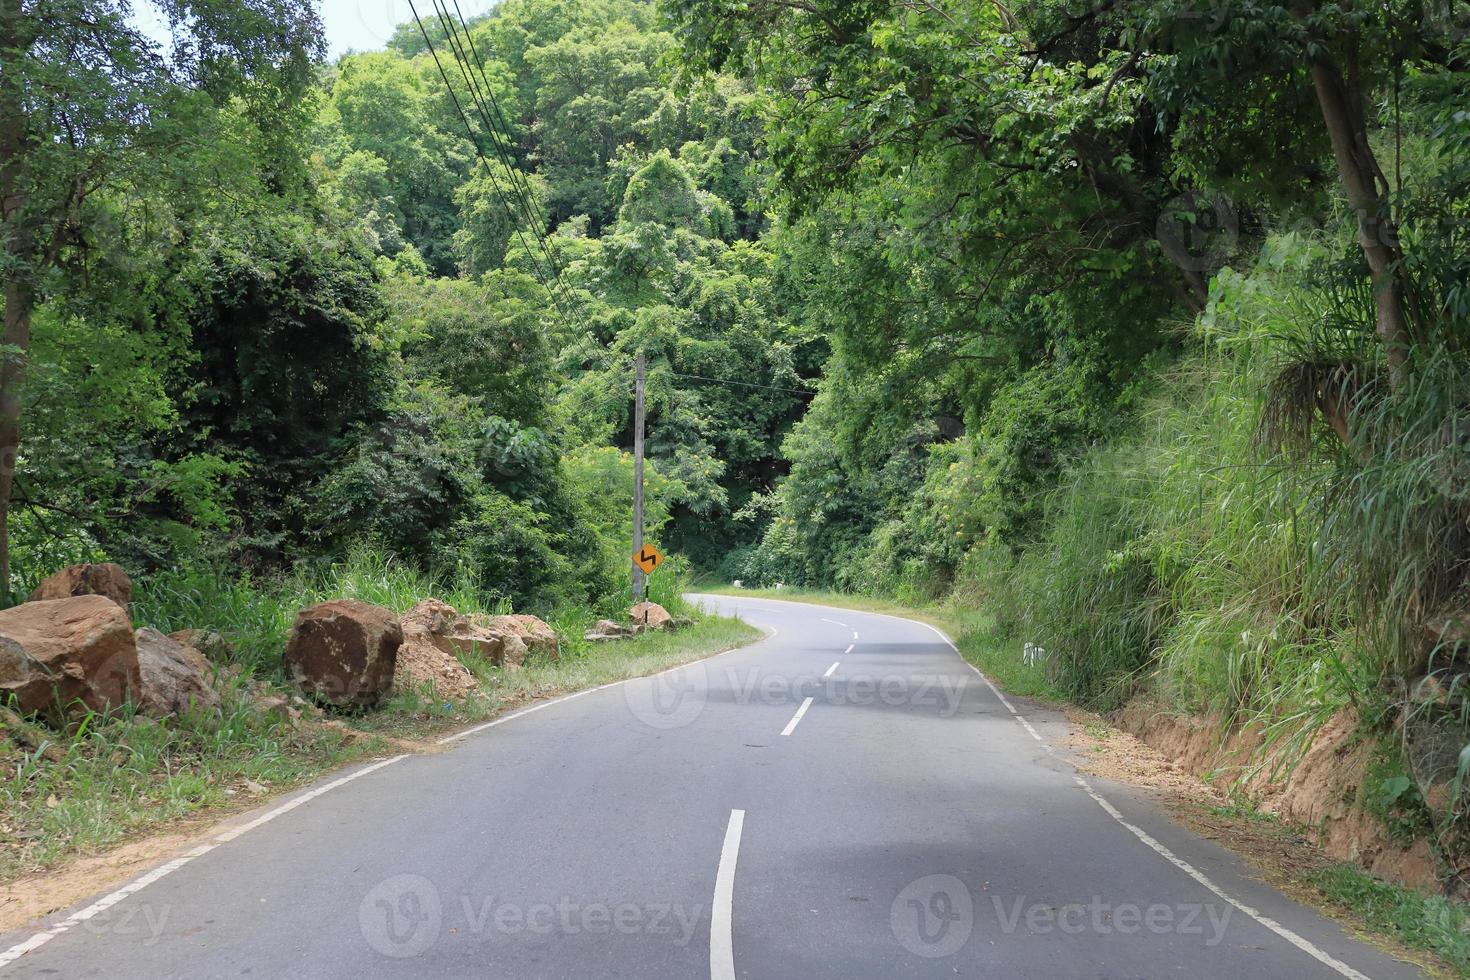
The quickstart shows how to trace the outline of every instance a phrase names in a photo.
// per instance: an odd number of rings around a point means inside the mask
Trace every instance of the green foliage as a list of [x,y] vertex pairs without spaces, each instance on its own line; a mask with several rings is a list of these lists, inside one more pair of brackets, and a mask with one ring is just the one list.
[[1374,928],[1381,929],[1412,948],[1433,951],[1460,973],[1470,970],[1470,920],[1463,905],[1455,900],[1437,895],[1429,896],[1379,880],[1352,866],[1337,865],[1313,875],[1313,883],[1327,899],[1358,914]]
[[291,611],[303,596],[345,592],[392,604],[446,589],[468,608],[526,607],[574,623],[627,601],[634,358],[647,361],[648,533],[677,555],[654,586],[676,606],[685,562],[747,580],[986,605],[964,642],[977,657],[1032,641],[1048,651],[1043,667],[1000,668],[1028,689],[1111,707],[1145,686],[1177,706],[1263,723],[1272,762],[1288,761],[1334,712],[1404,735],[1401,765],[1369,787],[1384,817],[1451,850],[1464,840],[1465,604],[1470,588],[1466,455],[1470,144],[1461,25],[1402,3],[1221,6],[1216,24],[1175,0],[1095,8],[827,0],[507,0],[470,24],[478,103],[440,23],[402,28],[385,50],[317,64],[319,26],[305,7],[171,5],[184,43],[173,59],[151,49],[115,3],[81,0],[32,37],[0,36],[0,170],[9,333],[0,349],[0,449],[25,417],[9,521],[17,562],[11,597],[66,560],[120,558],[147,584],[139,606],[162,624],[227,629],[244,664],[268,674]]
[[694,228],[701,214],[693,180],[683,166],[672,158],[667,150],[661,150],[632,175],[625,190],[617,220],[630,224],[650,222],[672,227]]
[[[499,162],[493,162],[488,167],[482,164],[471,177],[456,190],[455,198],[459,208],[459,227],[453,234],[454,249],[459,258],[461,273],[472,278],[502,267],[513,240],[534,240],[544,223],[545,182],[536,175],[523,174]],[[530,207],[532,219],[526,219],[524,207]]]

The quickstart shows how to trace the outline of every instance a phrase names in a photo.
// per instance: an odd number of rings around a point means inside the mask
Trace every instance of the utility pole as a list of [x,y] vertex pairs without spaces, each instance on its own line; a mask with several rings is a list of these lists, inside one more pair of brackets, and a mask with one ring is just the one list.
[[[644,525],[644,454],[646,357],[640,352],[636,359],[634,438],[633,534],[633,553],[637,555],[642,552]],[[634,605],[644,600],[645,573],[634,563],[632,574],[632,592]]]

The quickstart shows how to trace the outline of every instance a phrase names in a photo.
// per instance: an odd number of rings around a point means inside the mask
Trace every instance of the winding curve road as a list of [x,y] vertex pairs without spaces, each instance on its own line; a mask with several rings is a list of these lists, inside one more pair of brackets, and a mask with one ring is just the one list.
[[125,886],[0,941],[0,973],[23,977],[377,977],[626,978],[633,980],[977,977],[1400,978],[1420,975],[1253,879],[1232,856],[1175,825],[1136,790],[1077,775],[1059,747],[1066,723],[1050,712],[1001,697],[933,628],[897,618],[767,599],[705,596],[704,602],[767,630],[762,642],[672,671],[547,702],[450,738],[443,753],[396,757],[350,770],[233,822],[208,840]]

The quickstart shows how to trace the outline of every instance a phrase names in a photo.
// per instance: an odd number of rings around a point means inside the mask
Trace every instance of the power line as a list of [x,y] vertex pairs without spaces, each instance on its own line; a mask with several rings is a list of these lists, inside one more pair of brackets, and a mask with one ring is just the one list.
[[[489,171],[489,160],[454,88],[412,0],[409,0],[410,10],[449,94],[458,114],[465,125],[467,133],[477,154]],[[492,173],[491,180],[495,192],[512,223],[513,231],[526,249],[529,257],[553,305],[564,318],[572,319],[562,305],[555,291],[550,284],[551,280],[539,268],[540,264],[520,230],[520,223]]]
[[[438,16],[476,109],[495,146],[497,158],[505,168],[507,181],[536,240],[539,249],[566,304],[576,313],[579,324],[586,330],[580,316],[580,308],[562,274],[562,270],[548,247],[549,229],[540,221],[532,202],[529,184],[512,162],[510,128],[501,112],[467,25],[456,3],[459,31],[449,14],[447,3],[442,0],[433,0],[435,12]],[[487,96],[500,122],[499,128],[492,122],[485,106]],[[499,184],[492,172],[489,177],[498,191]],[[482,85],[476,81],[473,69],[477,67]],[[521,236],[523,247],[526,240]]]
[[[461,118],[481,160],[485,164],[486,174],[497,197],[511,222],[512,231],[527,251],[529,258],[534,266],[539,264],[521,229],[521,219],[516,213],[487,159],[483,148],[467,115],[453,90],[453,86],[439,61],[437,54],[430,44],[430,50],[451,95],[460,111]],[[455,63],[467,85],[468,94],[479,116],[489,129],[498,146],[498,136],[490,126],[472,74],[467,69],[466,61],[457,43],[457,37],[448,19],[447,10],[441,9],[439,0],[433,0],[435,12],[455,59]],[[553,300],[565,317],[566,312],[554,294]],[[551,284],[543,278],[543,284],[550,293],[555,294]],[[554,275],[555,267],[548,267]]]
[[736,386],[789,393],[807,396],[814,396],[819,393],[808,389],[799,389],[714,378],[677,372],[669,371],[671,376],[687,379]]
[[[551,245],[550,229],[533,204],[533,195],[527,176],[511,165],[511,128],[488,79],[484,63],[457,0],[452,0],[465,40],[474,59],[473,66],[478,70],[484,90],[499,126],[500,134],[496,134],[496,127],[490,124],[491,134],[496,136],[513,187],[516,191],[531,223],[533,232],[538,234],[538,244],[566,294],[572,293],[562,276],[562,269]],[[446,7],[445,0],[435,0]]]

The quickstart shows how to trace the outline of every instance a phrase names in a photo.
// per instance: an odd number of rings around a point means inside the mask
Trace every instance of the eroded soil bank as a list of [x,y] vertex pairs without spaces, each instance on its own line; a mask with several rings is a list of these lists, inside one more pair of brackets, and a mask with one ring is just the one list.
[[1295,766],[1273,765],[1269,758],[1262,763],[1262,732],[1250,727],[1229,729],[1216,718],[1177,715],[1145,699],[1136,699],[1109,717],[1111,722],[1174,761],[1179,767],[1223,789],[1240,793],[1259,809],[1305,831],[1329,856],[1359,864],[1380,878],[1428,891],[1442,890],[1438,864],[1427,841],[1419,838],[1408,848],[1393,840],[1386,826],[1361,806],[1361,792],[1374,751],[1374,743],[1360,734],[1356,716],[1350,711],[1341,712],[1324,725]]

